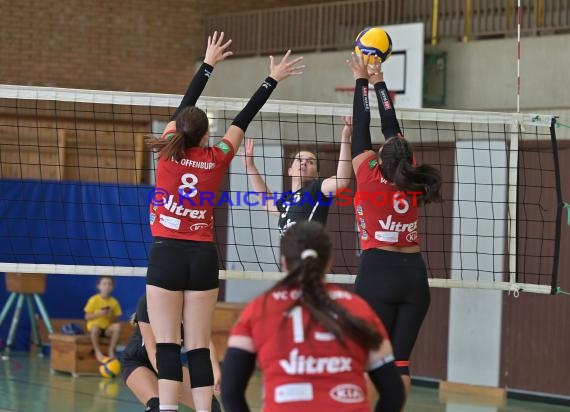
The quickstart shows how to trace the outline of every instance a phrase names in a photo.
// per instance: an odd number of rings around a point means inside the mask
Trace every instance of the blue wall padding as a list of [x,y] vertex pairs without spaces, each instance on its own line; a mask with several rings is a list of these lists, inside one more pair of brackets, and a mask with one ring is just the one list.
[[0,180],[0,262],[127,266],[146,266],[148,249],[151,242],[151,235],[148,222],[148,194],[152,188],[148,186],[134,186],[69,182],[53,182]]
[[[149,227],[148,195],[152,187],[143,186],[77,182],[50,182],[31,180],[0,180],[0,262],[146,267],[152,238]],[[96,292],[96,276],[49,275],[46,292],[42,298],[50,316],[56,318],[83,318],[83,308],[88,298]],[[113,295],[121,302],[124,320],[134,311],[138,298],[144,293],[145,277],[115,277],[116,285]],[[15,350],[28,348],[30,332],[27,310],[25,306],[14,346]],[[0,307],[4,304],[8,295],[5,289],[4,275],[0,273]],[[5,343],[12,314],[0,327],[0,337]]]

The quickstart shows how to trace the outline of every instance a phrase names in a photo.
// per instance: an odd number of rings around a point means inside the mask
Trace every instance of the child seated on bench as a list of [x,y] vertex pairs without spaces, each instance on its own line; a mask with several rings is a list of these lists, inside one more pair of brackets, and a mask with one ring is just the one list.
[[99,342],[100,337],[106,336],[110,338],[108,358],[115,358],[115,349],[119,337],[120,329],[120,325],[118,319],[122,312],[119,302],[111,296],[114,285],[114,279],[110,276],[99,276],[97,283],[97,287],[99,293],[91,297],[88,301],[84,309],[87,322],[87,329],[91,338],[97,360],[101,363],[105,357],[100,349]]

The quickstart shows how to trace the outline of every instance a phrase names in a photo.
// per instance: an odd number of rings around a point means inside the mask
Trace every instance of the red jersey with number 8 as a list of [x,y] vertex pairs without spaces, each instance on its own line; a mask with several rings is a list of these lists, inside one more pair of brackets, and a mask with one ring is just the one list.
[[421,192],[404,193],[393,183],[389,182],[383,177],[375,154],[371,154],[370,158],[361,163],[356,174],[357,192],[354,198],[355,215],[358,229],[360,233],[361,247],[364,250],[388,245],[402,247],[419,245],[418,226],[418,214],[417,197]]
[[[321,411],[370,412],[367,396],[364,376],[367,366],[369,351],[347,337],[345,347],[330,333],[314,320],[308,328],[310,317],[309,311],[299,305],[289,310],[300,297],[300,289],[292,288],[284,288],[260,296],[247,305],[231,332],[231,336],[244,336],[252,339],[263,375],[264,385],[264,411],[281,412],[287,411],[306,412]],[[384,340],[388,336],[382,323],[367,303],[356,295],[333,285],[326,284],[326,289],[329,295],[354,315],[366,320],[378,330]]]
[[[159,158],[156,174],[156,187],[149,197],[150,201],[150,221],[152,236],[197,241],[212,242],[214,238],[213,227],[213,209],[223,177],[234,155],[234,148],[228,140],[223,139],[213,147],[194,147],[187,149],[185,157],[177,161],[170,159]],[[164,132],[165,139],[174,131]]]

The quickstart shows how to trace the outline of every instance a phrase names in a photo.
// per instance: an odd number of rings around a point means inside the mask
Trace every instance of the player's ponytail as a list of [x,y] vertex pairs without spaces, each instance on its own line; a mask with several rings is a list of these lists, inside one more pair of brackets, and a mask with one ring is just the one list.
[[348,312],[345,308],[330,297],[325,288],[325,271],[331,259],[332,243],[323,226],[319,223],[306,221],[298,223],[287,230],[281,241],[281,254],[284,258],[289,271],[288,275],[270,290],[271,291],[285,287],[299,287],[301,292],[299,301],[295,302],[292,308],[300,304],[310,312],[311,320],[315,320],[344,344],[347,336],[366,349],[376,349],[381,342],[381,337],[378,331],[366,321]]
[[417,166],[413,165],[413,151],[410,144],[406,139],[399,137],[395,137],[388,140],[382,147],[380,154],[382,175],[385,179],[396,184],[399,189],[405,192],[422,192],[417,198],[419,204],[427,204],[432,202],[441,201],[441,184],[442,180],[440,171],[430,165],[424,164]]
[[159,150],[159,156],[168,159],[181,160],[185,155],[186,149],[199,145],[202,139],[208,131],[209,127],[209,121],[204,111],[194,106],[190,106],[182,109],[176,118],[176,131],[162,139],[150,138],[147,143],[149,147]]

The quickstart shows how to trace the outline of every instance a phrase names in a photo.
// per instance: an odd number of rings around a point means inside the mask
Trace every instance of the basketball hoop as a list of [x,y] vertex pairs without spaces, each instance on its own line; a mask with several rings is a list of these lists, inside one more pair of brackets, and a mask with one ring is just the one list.
[[[339,103],[352,103],[353,99],[354,91],[354,86],[340,86],[335,88],[335,92],[336,92]],[[396,95],[397,95],[395,91],[389,91],[390,97],[395,107],[396,104]],[[369,99],[371,106],[377,106],[377,102],[376,99]],[[374,88],[369,86],[369,95],[375,93]]]

